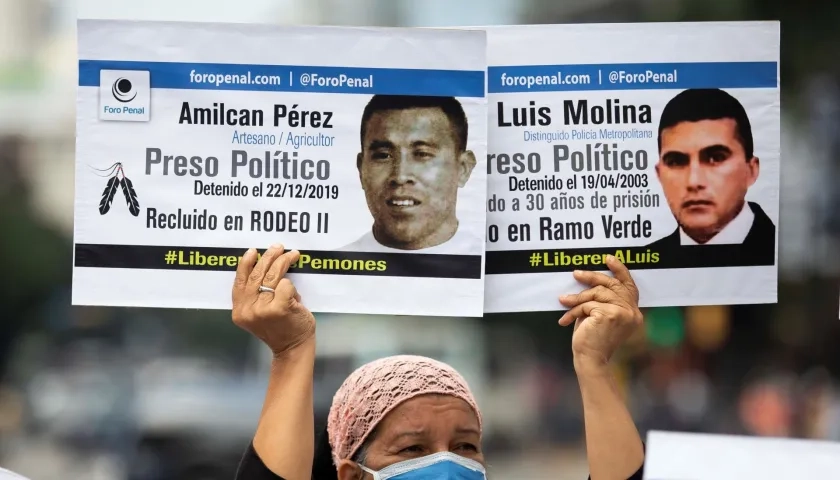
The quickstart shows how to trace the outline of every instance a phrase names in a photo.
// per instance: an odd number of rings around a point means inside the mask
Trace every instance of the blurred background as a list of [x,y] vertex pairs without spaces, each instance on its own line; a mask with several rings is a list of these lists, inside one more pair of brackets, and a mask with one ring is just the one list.
[[[782,21],[782,159],[779,305],[654,309],[647,311],[646,329],[621,353],[615,368],[639,428],[813,438],[840,441],[840,254],[840,191],[834,184],[840,173],[840,73],[836,54],[840,41],[840,2],[759,0],[428,0],[421,2],[388,0],[147,0],[0,0],[0,278],[0,465],[37,480],[203,480],[232,479],[239,458],[254,431],[264,393],[268,351],[232,325],[226,312],[70,307],[76,69],[76,17],[134,19],[393,26],[445,26],[490,24],[774,19]],[[397,353],[418,353],[444,360],[459,369],[474,387],[487,420],[487,447],[493,477],[532,479],[586,479],[580,399],[570,361],[570,330],[556,327],[556,313],[489,316],[483,319],[402,318],[319,315],[319,357],[316,370],[316,408],[321,425],[335,389],[351,370],[376,357]]]

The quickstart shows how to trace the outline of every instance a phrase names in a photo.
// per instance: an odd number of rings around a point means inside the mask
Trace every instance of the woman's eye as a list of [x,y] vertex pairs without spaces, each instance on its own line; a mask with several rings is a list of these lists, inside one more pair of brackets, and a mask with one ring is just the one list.
[[419,445],[412,445],[412,446],[405,448],[404,449],[399,452],[401,453],[417,453],[422,452],[422,447]]
[[476,446],[472,444],[463,444],[458,447],[461,449],[465,449],[473,452],[477,452],[477,450],[478,450]]

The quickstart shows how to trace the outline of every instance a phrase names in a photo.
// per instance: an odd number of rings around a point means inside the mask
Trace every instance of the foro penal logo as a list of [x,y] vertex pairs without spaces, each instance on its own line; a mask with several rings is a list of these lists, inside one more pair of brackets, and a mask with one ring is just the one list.
[[100,74],[98,112],[98,119],[105,121],[136,122],[150,122],[151,98],[152,92],[150,70],[115,70],[101,69]]
[[127,103],[133,101],[137,95],[137,91],[134,90],[132,82],[124,77],[120,77],[115,80],[112,86],[112,95],[118,102]]
[[121,190],[125,199],[129,212],[136,217],[139,215],[140,210],[138,196],[131,180],[125,174],[124,168],[121,162],[116,162],[109,167],[104,169],[98,169],[91,167],[94,171],[101,172],[95,175],[102,177],[109,177],[104,189],[101,193],[98,210],[102,216],[108,213],[115,198],[117,191]]

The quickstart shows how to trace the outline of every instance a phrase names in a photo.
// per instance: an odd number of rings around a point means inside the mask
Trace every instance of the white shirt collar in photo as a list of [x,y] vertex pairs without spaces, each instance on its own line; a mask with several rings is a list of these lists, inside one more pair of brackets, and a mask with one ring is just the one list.
[[[703,245],[726,244],[742,244],[745,240],[753,224],[755,216],[749,205],[745,202],[741,212],[715,236]],[[681,245],[698,245],[698,243],[690,237],[680,227],[679,231],[680,235]]]
[[445,254],[476,255],[480,254],[483,247],[483,239],[469,234],[463,225],[456,232],[451,239],[441,244],[432,247],[416,250],[405,250],[397,249],[385,246],[379,243],[375,238],[372,231],[367,231],[364,235],[354,242],[340,249],[338,251],[379,252]]

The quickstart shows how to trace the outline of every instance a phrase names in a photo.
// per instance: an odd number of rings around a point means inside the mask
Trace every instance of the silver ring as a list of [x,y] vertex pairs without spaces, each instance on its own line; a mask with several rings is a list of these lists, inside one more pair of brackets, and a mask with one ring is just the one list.
[[275,293],[275,291],[273,288],[267,287],[263,285],[260,285],[258,290],[260,294],[261,293],[265,293],[266,292],[271,293]]

